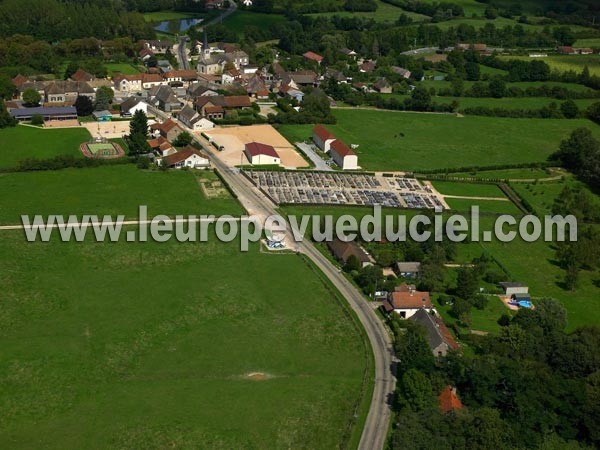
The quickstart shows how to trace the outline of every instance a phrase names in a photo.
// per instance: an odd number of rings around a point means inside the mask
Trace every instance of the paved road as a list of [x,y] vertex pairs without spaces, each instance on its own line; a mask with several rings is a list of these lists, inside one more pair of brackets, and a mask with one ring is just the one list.
[[188,37],[185,35],[180,36],[177,51],[177,56],[179,64],[180,69],[185,70],[190,70],[189,62],[186,51],[186,45]]
[[217,17],[207,22],[202,24],[201,32],[204,28],[205,27],[210,26],[217,23],[220,23],[226,18],[232,14],[237,10],[237,4],[234,0],[230,0],[229,2],[230,4],[229,8],[220,15]]
[[299,142],[294,145],[299,147],[313,162],[315,165],[315,170],[322,171],[333,171],[333,169],[329,166],[326,163],[313,149],[311,145],[304,143]]
[[[391,402],[395,387],[395,378],[393,372],[394,355],[391,338],[387,330],[370,305],[358,291],[332,263],[309,241],[305,241],[296,244],[296,250],[301,252],[310,258],[334,284],[348,302],[362,324],[370,341],[374,357],[375,371],[374,389],[370,407],[359,445],[359,450],[380,450],[384,447],[391,416]],[[264,217],[277,213],[274,205],[243,176],[237,171],[226,166],[218,157],[205,139],[201,138],[197,140],[212,157],[213,166],[217,168],[249,213]],[[292,237],[288,236],[288,242]]]

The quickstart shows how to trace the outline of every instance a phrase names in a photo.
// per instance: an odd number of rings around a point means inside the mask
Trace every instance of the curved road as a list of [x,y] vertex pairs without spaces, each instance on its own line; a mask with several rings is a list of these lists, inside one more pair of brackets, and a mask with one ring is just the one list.
[[[396,382],[393,371],[394,355],[391,337],[384,325],[370,305],[358,291],[332,263],[309,241],[297,242],[297,249],[309,257],[332,282],[348,302],[362,324],[371,343],[375,369],[374,388],[371,403],[359,445],[359,450],[383,450],[391,417],[391,402]],[[206,152],[213,155],[212,162],[235,193],[250,215],[257,215],[263,219],[271,215],[278,214],[273,204],[243,176],[239,172],[226,166],[215,154],[206,140],[202,138],[196,140],[203,146]],[[291,242],[291,232],[288,237]]]

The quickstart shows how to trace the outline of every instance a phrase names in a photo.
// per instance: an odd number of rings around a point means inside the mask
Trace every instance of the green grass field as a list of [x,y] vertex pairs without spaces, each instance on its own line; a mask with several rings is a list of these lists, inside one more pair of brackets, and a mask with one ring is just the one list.
[[[469,17],[473,14],[481,15],[485,12],[486,5],[475,0],[456,0],[452,2],[461,6],[464,10],[465,16]],[[435,0],[424,0],[424,3],[439,3]]]
[[241,11],[239,10],[223,20],[223,24],[234,30],[240,35],[242,35],[245,27],[252,26],[263,28],[268,28],[278,23],[281,23],[285,21],[284,15],[259,13],[248,11]]
[[597,54],[593,55],[549,55],[548,57],[540,58],[530,58],[527,56],[502,56],[501,59],[516,59],[528,61],[535,59],[541,60],[547,63],[552,69],[556,69],[562,72],[571,70],[580,73],[587,64],[590,74],[600,75],[600,55]]
[[588,38],[586,39],[577,39],[574,45],[576,47],[583,47],[600,48],[600,38]]
[[140,71],[137,67],[132,64],[128,63],[107,63],[103,65],[107,68],[109,76],[113,77],[112,76],[116,73],[120,73],[126,75],[136,75],[140,73]]
[[83,157],[79,148],[80,144],[89,140],[90,136],[89,132],[84,128],[76,129],[42,129],[25,126],[17,126],[12,128],[7,128],[0,130],[0,167],[4,168],[15,166],[17,162],[28,158],[50,158],[59,155],[71,155]]
[[[500,329],[498,321],[503,314],[509,315],[513,315],[513,312],[507,308],[497,296],[490,295],[487,306],[482,310],[474,308],[471,309],[472,330],[475,330],[490,333],[498,333]],[[435,306],[437,311],[439,312],[447,326],[457,324],[462,332],[468,333],[468,330],[459,326],[457,321],[449,312],[451,305],[440,305],[438,301]]]
[[[546,82],[521,82],[507,83],[507,87],[514,86],[519,87],[524,90],[530,87],[539,87],[543,86],[552,87],[558,86],[568,90],[582,92],[595,92],[591,89],[582,85],[573,83],[555,82],[548,81]],[[419,83],[420,85],[429,89],[434,88],[438,91],[442,89],[450,89],[452,84],[448,81],[442,80],[443,81],[425,80]],[[470,81],[464,81],[464,89],[469,89],[476,82]]]
[[[362,429],[353,426],[355,409],[363,391],[359,422],[370,402],[371,376],[365,369],[368,359],[363,339],[343,304],[337,301],[298,255],[269,255],[260,253],[255,245],[250,252],[241,254],[236,245],[211,242],[202,244],[154,243],[25,243],[21,232],[1,232],[0,237],[0,275],[4,293],[0,308],[0,447],[13,450],[39,448],[60,450],[77,449],[255,448],[266,449],[297,448],[328,449],[355,445]],[[367,375],[365,390],[361,380]]]
[[518,194],[529,202],[533,207],[537,214],[550,214],[555,200],[566,186],[576,189],[581,189],[586,191],[590,194],[590,198],[596,201],[600,208],[600,198],[591,191],[588,186],[568,174],[563,180],[535,183],[513,183],[512,187]]
[[479,212],[483,214],[492,214],[501,215],[506,214],[516,216],[520,216],[524,213],[510,201],[506,201],[475,199],[465,199],[447,198],[446,201],[449,207],[455,211],[466,212],[470,212],[472,207],[476,205],[479,209]]
[[0,176],[0,191],[4,194],[1,203],[0,224],[19,224],[21,214],[33,215],[64,214],[124,215],[128,218],[137,218],[139,205],[147,205],[150,215],[163,214],[171,216],[179,214],[187,215],[192,214],[242,214],[242,207],[228,195],[205,199],[194,173],[177,171],[164,172],[139,170],[133,165],[117,165],[94,168],[5,174]]
[[[339,109],[334,111],[338,123],[327,127],[348,144],[360,144],[356,152],[359,158],[359,165],[368,170],[428,170],[438,168],[457,168],[465,165],[482,166],[536,162],[543,162],[558,148],[560,141],[568,136],[572,130],[583,126],[591,128],[596,135],[600,137],[600,128],[587,120],[515,119],[478,117],[459,118],[449,115],[421,114],[370,110]],[[280,127],[280,131],[292,142],[304,141],[312,137],[312,125],[287,125]]]
[[155,12],[150,12],[142,14],[146,22],[160,22],[164,21],[185,19],[198,17],[198,14],[181,12],[169,11],[159,11]]
[[[559,108],[563,100],[546,97],[523,97],[519,98],[515,97],[495,98],[483,97],[485,98],[472,97],[434,96],[432,100],[438,104],[448,104],[454,101],[458,103],[458,111],[462,112],[467,108],[481,107],[492,108],[515,109],[538,109],[549,106],[551,103],[555,103]],[[580,110],[584,111],[592,104],[600,101],[597,97],[588,99],[575,99],[574,101]],[[392,96],[398,99],[403,100],[409,97],[408,95],[396,94],[379,94],[384,98],[388,98]]]
[[510,201],[506,201],[494,200],[494,198],[501,198],[508,199],[498,186],[493,184],[480,184],[440,181],[432,181],[433,186],[443,195],[490,198],[489,200],[478,199],[446,198],[446,201],[452,210],[461,211],[470,211],[472,206],[478,206],[481,213],[522,215],[522,212]]
[[308,14],[309,16],[316,17],[321,16],[330,17],[336,15],[343,17],[356,17],[373,19],[379,22],[394,22],[403,14],[411,18],[415,22],[422,22],[431,20],[428,16],[404,10],[393,5],[376,0],[377,6],[377,10],[374,12],[356,12],[354,13],[346,11],[331,12],[325,13],[318,13]]
[[600,280],[600,274],[598,270],[592,271],[581,271],[579,286],[575,292],[565,290],[562,283],[566,272],[556,264],[555,246],[551,243],[541,242],[528,243],[518,240],[507,244],[496,241],[489,243],[480,244],[502,262],[516,279],[527,284],[535,304],[535,298],[550,297],[560,300],[565,306],[568,312],[569,328],[571,330],[578,326],[598,324],[600,320],[600,298],[598,284]]
[[480,197],[506,198],[503,192],[497,185],[493,184],[465,183],[445,181],[436,181],[431,182],[434,187],[443,195],[463,196]]
[[451,173],[450,176],[457,177],[487,179],[497,180],[514,179],[538,179],[552,177],[553,173],[548,173],[546,170],[533,168],[525,168],[521,169],[509,169],[501,170],[483,171]]

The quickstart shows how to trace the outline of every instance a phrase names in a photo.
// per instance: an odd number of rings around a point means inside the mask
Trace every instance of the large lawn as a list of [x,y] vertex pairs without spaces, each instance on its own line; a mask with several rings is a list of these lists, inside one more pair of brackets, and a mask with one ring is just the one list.
[[50,158],[59,155],[68,155],[83,156],[79,148],[80,144],[89,140],[90,136],[89,132],[84,128],[52,129],[43,129],[19,125],[15,127],[0,130],[0,168],[13,167],[19,161],[29,158]]
[[59,171],[49,171],[22,173],[13,173],[0,175],[0,190],[3,194],[0,203],[0,224],[19,224],[21,214],[34,215],[63,214],[124,215],[128,218],[137,218],[139,205],[147,205],[150,214],[164,214],[172,216],[179,214],[241,214],[242,209],[237,202],[226,193],[209,199],[205,198],[196,176],[204,177],[209,174],[174,171],[165,172],[155,171],[143,171],[132,165],[120,165],[83,169],[67,169]]
[[328,17],[336,15],[344,17],[358,17],[362,18],[373,19],[379,22],[394,22],[403,14],[411,18],[415,22],[427,22],[431,19],[428,16],[404,10],[399,7],[377,0],[376,0],[377,8],[376,12],[354,12],[342,11],[332,12],[307,14],[310,16],[328,16]]
[[[458,103],[458,111],[463,113],[466,108],[482,107],[489,108],[518,109],[526,110],[529,109],[538,109],[549,106],[551,103],[555,103],[558,107],[565,101],[547,97],[523,97],[519,98],[513,97],[496,98],[482,97],[463,97],[441,96],[436,96],[431,99],[438,104],[448,104],[454,101]],[[597,97],[588,99],[577,99],[573,100],[582,112],[592,104],[600,101]],[[385,98],[394,97],[403,100],[409,97],[409,95],[389,94],[382,94],[381,97]]]
[[109,76],[113,76],[116,73],[120,73],[126,75],[136,75],[140,73],[139,68],[132,64],[128,63],[106,63],[105,66],[109,72]]
[[[568,136],[572,130],[583,126],[590,127],[600,138],[600,127],[586,120],[520,119],[473,117],[458,118],[451,115],[420,114],[371,110],[338,109],[334,111],[338,123],[327,127],[337,136],[349,144],[360,144],[356,150],[360,166],[368,170],[421,170],[538,162],[545,161],[558,148],[560,141]],[[285,125],[279,129],[292,143],[311,139],[311,125]]]
[[242,35],[244,31],[245,27],[252,26],[263,28],[269,28],[275,24],[284,22],[285,20],[284,16],[276,14],[257,13],[255,12],[238,10],[225,19],[223,20],[223,24],[229,28],[236,31],[237,34]]
[[[522,215],[522,213],[516,205],[510,201],[498,186],[494,184],[481,184],[438,181],[432,181],[433,186],[443,195],[473,197],[480,197],[477,199],[455,198],[447,198],[445,199],[449,207],[457,211],[470,211],[472,206],[478,206],[481,213],[492,214],[503,214]],[[506,200],[495,200],[501,198]]]
[[552,69],[556,69],[562,72],[571,70],[580,73],[587,64],[590,74],[600,75],[600,55],[596,54],[594,55],[552,55],[542,58],[530,58],[527,56],[503,56],[502,59],[516,59],[530,61],[533,59],[541,60],[547,63]]
[[147,22],[158,22],[174,20],[178,20],[192,18],[197,18],[198,14],[165,10],[165,11],[148,12],[143,14],[144,20]]
[[255,247],[242,255],[234,244],[120,243],[25,243],[21,232],[0,232],[0,275],[3,293],[0,309],[0,448],[61,450],[201,448],[220,449],[247,448],[273,449],[292,448],[329,449],[355,444],[361,428],[353,426],[355,409],[361,396],[363,376],[368,376],[360,416],[370,401],[370,371],[364,372],[369,360],[362,336],[344,307],[297,255],[265,255]]

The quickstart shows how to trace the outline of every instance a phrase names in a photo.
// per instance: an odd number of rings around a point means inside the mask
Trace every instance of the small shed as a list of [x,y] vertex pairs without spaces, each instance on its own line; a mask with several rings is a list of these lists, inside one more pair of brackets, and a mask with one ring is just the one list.
[[92,114],[95,119],[100,122],[104,122],[111,121],[112,119],[112,114],[110,111],[106,110],[101,110],[103,111],[94,111]]
[[519,282],[501,282],[500,285],[504,290],[506,296],[511,297],[517,294],[528,294],[528,286],[525,285]]

